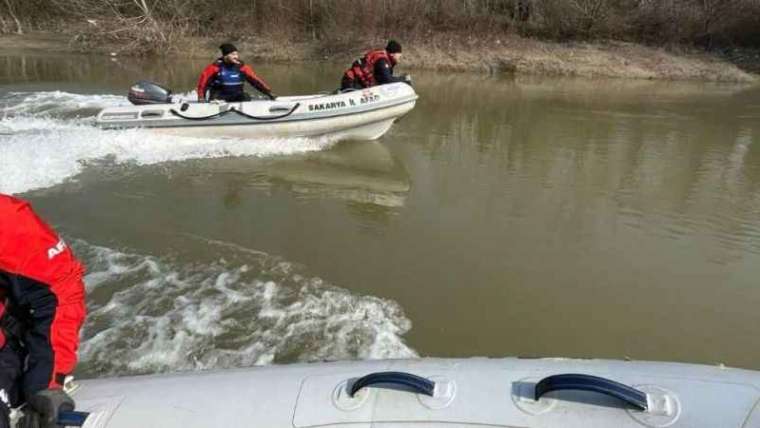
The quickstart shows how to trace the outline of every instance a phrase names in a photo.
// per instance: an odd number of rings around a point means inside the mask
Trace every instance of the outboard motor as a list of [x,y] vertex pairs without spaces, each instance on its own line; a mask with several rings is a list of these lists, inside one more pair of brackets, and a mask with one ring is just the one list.
[[141,80],[131,86],[127,97],[130,102],[135,105],[158,104],[166,104],[171,103],[171,91],[153,82]]

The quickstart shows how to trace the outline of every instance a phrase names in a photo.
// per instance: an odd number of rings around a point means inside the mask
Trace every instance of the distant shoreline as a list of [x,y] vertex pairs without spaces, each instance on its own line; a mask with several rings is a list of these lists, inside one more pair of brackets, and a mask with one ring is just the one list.
[[[516,36],[464,39],[443,32],[422,41],[404,40],[403,68],[449,71],[469,71],[491,73],[513,73],[519,75],[530,75],[670,80],[683,80],[748,83],[760,81],[759,74],[744,71],[721,56],[692,49],[669,50],[616,41],[559,43],[542,41]],[[329,50],[318,41],[297,42],[258,37],[234,41],[246,57],[262,62],[287,63],[326,61],[348,64],[365,50],[383,44],[383,39],[368,40],[348,46],[330,46]],[[86,49],[76,44],[71,37],[63,34],[37,32],[20,35],[0,35],[0,50],[7,54],[25,53],[30,55],[92,53],[106,55],[128,56],[120,51],[117,45],[104,45]],[[213,58],[218,55],[216,47],[221,41],[208,38],[188,38],[181,44],[188,48],[169,52],[170,56],[189,58]],[[760,56],[756,52],[749,55],[760,65]]]

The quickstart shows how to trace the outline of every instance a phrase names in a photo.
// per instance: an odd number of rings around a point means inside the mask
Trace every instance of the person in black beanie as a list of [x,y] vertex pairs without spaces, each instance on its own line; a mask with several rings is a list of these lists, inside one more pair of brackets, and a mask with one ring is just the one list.
[[229,102],[250,101],[252,97],[244,91],[244,84],[246,80],[259,91],[272,100],[276,98],[272,93],[271,89],[254,71],[251,66],[245,64],[240,59],[237,48],[232,43],[225,43],[220,46],[222,56],[203,70],[197,85],[198,100],[202,102],[217,99]]
[[407,75],[397,77],[393,75],[394,67],[399,63],[402,56],[402,47],[400,43],[395,40],[389,40],[385,48],[369,51],[362,58],[358,59],[345,71],[341,81],[341,90],[366,88],[372,86],[398,82],[410,82]]

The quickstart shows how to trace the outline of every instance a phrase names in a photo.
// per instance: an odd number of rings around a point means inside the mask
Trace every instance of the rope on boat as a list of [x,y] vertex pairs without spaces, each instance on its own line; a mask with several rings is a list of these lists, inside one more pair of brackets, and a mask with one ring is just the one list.
[[168,111],[174,115],[183,119],[197,121],[209,120],[221,117],[231,112],[233,112],[244,117],[255,120],[263,121],[281,119],[292,115],[299,106],[300,108],[300,103],[296,103],[292,109],[286,113],[280,115],[274,116],[259,117],[259,116],[250,115],[233,106],[226,110],[208,116],[198,117],[186,116],[172,108]]

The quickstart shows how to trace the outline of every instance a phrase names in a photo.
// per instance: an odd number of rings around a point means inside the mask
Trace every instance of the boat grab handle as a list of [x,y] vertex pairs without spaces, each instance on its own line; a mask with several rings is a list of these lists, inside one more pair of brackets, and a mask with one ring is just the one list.
[[199,121],[212,119],[223,116],[231,112],[237,113],[239,115],[256,120],[272,120],[284,118],[293,114],[298,107],[300,107],[300,103],[296,103],[294,107],[287,112],[281,115],[261,117],[247,114],[233,106],[226,110],[208,116],[198,117],[187,116],[173,109],[169,110],[172,114],[183,119]]
[[392,384],[404,386],[411,388],[414,392],[432,397],[434,395],[435,383],[430,380],[413,374],[402,372],[376,372],[364,376],[356,380],[351,386],[349,392],[349,396],[353,397],[360,389],[378,384]]
[[251,119],[260,120],[272,120],[284,118],[294,113],[296,109],[300,106],[300,103],[296,103],[292,109],[286,113],[276,116],[271,116],[261,117],[250,115],[238,109],[233,107],[231,110],[240,115]]
[[552,391],[569,390],[576,390],[596,392],[619,399],[631,406],[643,411],[648,411],[648,405],[646,393],[634,388],[609,379],[595,376],[580,374],[559,374],[544,378],[535,385],[534,399],[537,401],[545,394]]
[[207,116],[202,117],[198,117],[186,116],[179,112],[174,109],[170,109],[169,112],[174,115],[183,119],[199,121],[212,119],[223,116],[230,112],[231,110],[220,111],[220,112]]
[[83,426],[86,420],[90,413],[85,412],[73,411],[60,411],[58,414],[58,419],[57,421],[58,425],[67,426],[72,426],[79,427]]
[[287,106],[281,105],[276,105],[269,108],[269,112],[273,113],[276,112],[287,112],[291,110],[291,108]]

